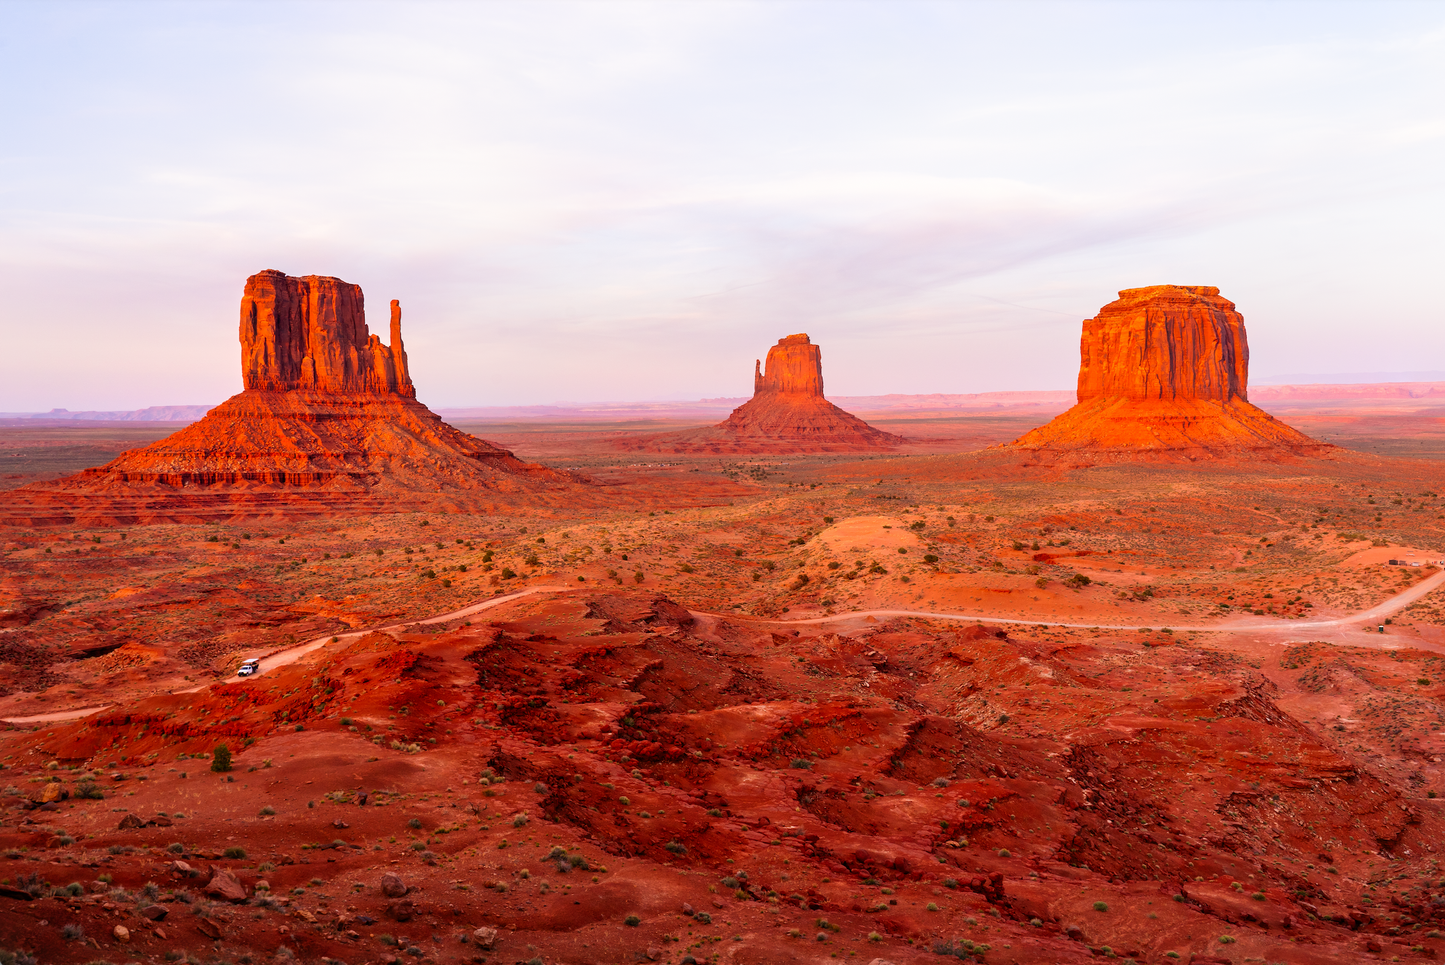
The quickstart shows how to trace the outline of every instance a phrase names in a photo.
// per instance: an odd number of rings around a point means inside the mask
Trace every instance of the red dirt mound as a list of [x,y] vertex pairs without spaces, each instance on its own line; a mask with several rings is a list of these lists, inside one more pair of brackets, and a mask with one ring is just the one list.
[[1042,454],[1083,454],[1119,458],[1205,459],[1236,455],[1272,458],[1317,454],[1332,447],[1318,443],[1247,402],[1248,346],[1242,317],[1215,287],[1165,285],[1120,291],[1120,298],[1083,323],[1077,406],[1005,447]]
[[879,430],[824,399],[820,347],[812,343],[805,333],[785,337],[769,350],[765,372],[761,361],[755,362],[755,395],[720,424],[704,428],[629,438],[619,441],[620,448],[642,451],[690,453],[754,453],[851,452],[893,448],[905,441],[899,436]]

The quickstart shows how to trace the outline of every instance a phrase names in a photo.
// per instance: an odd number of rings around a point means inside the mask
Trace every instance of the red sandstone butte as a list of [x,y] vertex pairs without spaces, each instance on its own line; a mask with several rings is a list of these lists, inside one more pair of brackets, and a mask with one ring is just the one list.
[[771,453],[848,452],[895,448],[904,438],[880,430],[825,400],[820,349],[805,333],[782,337],[768,352],[765,368],[761,360],[755,362],[753,398],[735,410],[723,423],[703,428],[628,438],[618,442],[622,448],[658,452],[701,453]]
[[312,276],[293,278],[273,269],[248,277],[241,304],[240,334],[244,388],[271,391],[316,390],[334,393],[394,394],[414,399],[416,393],[410,378],[400,331],[400,302],[391,301],[390,346],[383,345],[379,337],[368,333],[361,287],[332,277]]
[[1308,437],[1247,402],[1248,347],[1243,317],[1216,287],[1163,285],[1121,291],[1117,300],[1083,323],[1077,404],[1047,424],[1024,435],[1006,448],[1041,453],[1194,459],[1246,454],[1265,458],[1314,454],[1333,448]]
[[203,419],[149,446],[124,453],[109,463],[56,483],[56,487],[107,490],[145,485],[173,488],[320,490],[338,493],[405,492],[443,494],[449,491],[533,492],[548,488],[572,489],[577,477],[516,459],[511,452],[449,426],[416,399],[401,336],[401,305],[391,301],[390,345],[368,333],[362,288],[328,276],[292,277],[271,269],[248,277],[239,310],[244,390],[208,413]]

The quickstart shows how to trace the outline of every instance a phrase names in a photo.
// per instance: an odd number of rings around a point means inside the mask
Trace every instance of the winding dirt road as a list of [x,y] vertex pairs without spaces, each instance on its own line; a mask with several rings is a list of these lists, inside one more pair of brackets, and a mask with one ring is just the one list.
[[[1205,625],[1170,625],[1175,631],[1272,633],[1296,633],[1302,630],[1340,629],[1375,625],[1445,584],[1445,569],[1371,608],[1351,615],[1318,621],[1263,620],[1237,619]],[[1128,631],[1147,629],[1142,625],[1119,625],[1032,620],[975,613],[956,613],[903,609],[875,609],[800,619],[774,619],[691,611],[697,617],[741,623],[781,625],[823,625],[892,618],[911,617],[961,622]],[[353,640],[374,632],[390,632],[408,627],[444,623],[475,615],[525,597],[543,593],[566,593],[582,591],[577,587],[542,585],[489,599],[436,616],[343,634],[322,636],[261,658],[259,674],[297,662],[300,658],[333,642]],[[3,722],[15,724],[45,723],[76,719],[100,712],[111,705],[23,717],[0,718]],[[204,684],[177,693],[194,693],[211,684]],[[247,678],[232,676],[221,682],[236,682]]]

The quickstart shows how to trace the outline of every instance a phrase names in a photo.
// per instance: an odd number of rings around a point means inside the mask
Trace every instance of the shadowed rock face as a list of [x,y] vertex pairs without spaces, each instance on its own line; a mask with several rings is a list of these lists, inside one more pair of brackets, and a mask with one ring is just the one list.
[[1159,458],[1191,460],[1249,454],[1265,458],[1311,454],[1329,449],[1247,402],[1248,348],[1243,318],[1215,287],[1165,285],[1120,291],[1120,298],[1083,323],[1077,405],[1048,423],[1016,440],[1009,448],[1087,458]]
[[824,399],[820,348],[805,334],[796,334],[780,339],[768,352],[765,368],[761,361],[755,362],[754,397],[734,411],[726,421],[714,426],[678,432],[632,437],[618,441],[620,449],[661,452],[771,453],[842,452],[893,448],[904,441],[902,437],[881,431]]
[[333,277],[320,276],[290,277],[279,271],[269,270],[248,277],[240,307],[240,334],[244,387],[265,391],[312,390],[330,393],[392,394],[415,397],[401,336],[399,301],[391,301],[390,347],[367,331],[362,288]]

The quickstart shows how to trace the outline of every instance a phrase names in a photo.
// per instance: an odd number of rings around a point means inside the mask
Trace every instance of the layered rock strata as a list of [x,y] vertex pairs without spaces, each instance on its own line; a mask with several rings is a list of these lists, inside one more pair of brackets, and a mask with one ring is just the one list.
[[193,424],[149,446],[124,453],[109,463],[55,485],[100,490],[149,485],[178,488],[225,487],[232,489],[320,489],[346,493],[372,490],[432,493],[483,489],[493,492],[526,492],[553,487],[573,488],[580,477],[517,460],[511,452],[449,426],[416,399],[402,339],[400,304],[392,300],[389,345],[367,331],[362,289],[336,278],[318,276],[291,277],[273,269],[248,277],[240,307],[243,390]]
[[1117,457],[1155,456],[1190,460],[1240,454],[1268,456],[1311,454],[1331,447],[1315,441],[1247,402],[1248,346],[1242,315],[1215,287],[1162,285],[1121,291],[1117,300],[1083,323],[1076,405],[1047,424],[1024,435],[1006,448],[1036,452]]
[[903,442],[903,438],[876,428],[825,400],[820,348],[805,333],[786,336],[769,349],[766,361],[755,361],[754,396],[721,423],[711,427],[627,438],[618,444],[624,448],[643,451],[688,453],[813,452],[846,452],[893,448]]

